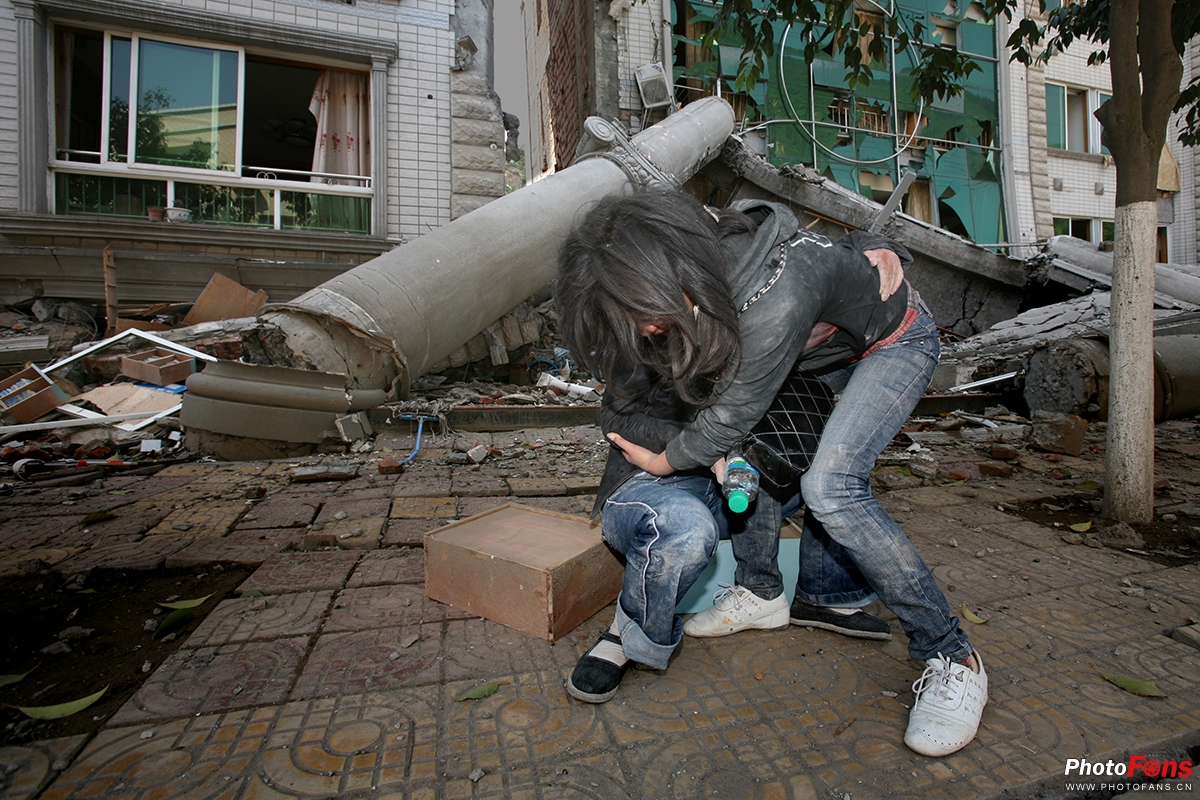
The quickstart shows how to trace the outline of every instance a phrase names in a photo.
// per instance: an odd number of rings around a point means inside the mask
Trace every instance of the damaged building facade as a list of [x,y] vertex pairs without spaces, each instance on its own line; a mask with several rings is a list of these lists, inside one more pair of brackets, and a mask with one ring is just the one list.
[[269,0],[217,2],[114,0],[15,0],[0,10],[0,44],[13,68],[4,72],[0,120],[10,146],[0,153],[0,300],[14,304],[39,295],[85,299],[103,297],[102,250],[112,251],[121,302],[193,301],[217,272],[282,302],[504,194],[504,127],[492,81],[491,0]]
[[[1107,66],[1088,66],[1086,42],[1044,64],[1010,63],[1004,43],[1021,19],[986,21],[980,4],[963,0],[909,0],[888,4],[860,4],[861,19],[894,13],[910,31],[915,20],[925,25],[928,41],[950,44],[973,56],[980,67],[957,98],[926,103],[909,99],[911,52],[896,52],[890,64],[877,68],[871,85],[851,90],[846,85],[840,54],[822,53],[810,64],[803,57],[800,34],[782,22],[774,25],[778,56],[767,64],[759,83],[746,93],[734,91],[740,47],[724,43],[713,52],[698,46],[718,6],[704,0],[666,0],[646,3],[530,0],[525,7],[531,98],[529,162],[535,177],[569,164],[581,118],[589,113],[623,121],[633,131],[669,112],[671,99],[685,102],[710,93],[728,98],[739,114],[739,137],[778,169],[799,165],[879,203],[885,203],[907,172],[914,175],[900,205],[905,214],[1017,258],[1029,258],[1052,236],[1065,234],[1096,243],[1113,238],[1116,170],[1100,142],[1100,125],[1091,114],[1112,90]],[[1191,263],[1197,259],[1195,157],[1176,141],[1177,125],[1162,156],[1158,260]],[[1193,47],[1185,60],[1185,82],[1191,79],[1198,58]],[[1045,19],[1038,2],[1025,2],[1019,12]]]

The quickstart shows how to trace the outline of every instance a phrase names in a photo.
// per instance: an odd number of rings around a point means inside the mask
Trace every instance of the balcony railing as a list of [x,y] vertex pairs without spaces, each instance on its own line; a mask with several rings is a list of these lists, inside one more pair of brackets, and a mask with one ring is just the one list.
[[190,210],[192,223],[275,229],[369,233],[373,195],[369,178],[290,172],[282,173],[297,176],[300,180],[280,180],[275,172],[251,167],[254,177],[224,177],[230,173],[207,174],[197,171],[184,176],[177,173],[168,175],[154,170],[85,163],[80,157],[90,154],[60,153],[72,159],[52,162],[55,214],[147,219],[150,208],[182,207]]

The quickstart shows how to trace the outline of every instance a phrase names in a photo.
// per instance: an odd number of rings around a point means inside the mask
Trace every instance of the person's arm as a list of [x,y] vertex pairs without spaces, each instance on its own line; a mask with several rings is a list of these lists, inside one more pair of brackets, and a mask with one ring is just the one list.
[[[615,386],[611,381],[601,404],[601,426],[607,438],[624,453],[627,447],[635,449],[635,458],[626,457],[633,465],[643,468],[641,462],[648,463],[653,455],[664,449],[666,445],[686,424],[681,415],[682,410],[671,402],[671,397],[646,374],[644,367],[621,374]],[[670,470],[651,474],[670,474]]]

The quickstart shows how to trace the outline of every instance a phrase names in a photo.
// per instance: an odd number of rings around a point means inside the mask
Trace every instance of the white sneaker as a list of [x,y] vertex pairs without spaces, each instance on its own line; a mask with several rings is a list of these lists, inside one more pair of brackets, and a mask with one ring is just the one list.
[[785,593],[772,600],[764,600],[745,587],[740,586],[726,587],[714,595],[714,606],[695,615],[684,623],[684,634],[695,637],[718,637],[749,629],[781,629],[790,626],[790,607]]
[[904,741],[909,748],[920,754],[935,757],[948,755],[964,747],[975,737],[987,699],[988,681],[980,655],[976,650],[973,654],[979,669],[978,674],[965,665],[952,662],[942,656],[928,660],[926,669],[912,687],[916,697],[910,716]]

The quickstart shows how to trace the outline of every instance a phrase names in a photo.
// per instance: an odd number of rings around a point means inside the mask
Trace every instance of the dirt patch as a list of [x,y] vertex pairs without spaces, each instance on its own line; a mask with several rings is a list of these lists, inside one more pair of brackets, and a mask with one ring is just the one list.
[[[96,570],[81,579],[65,579],[56,572],[6,579],[0,598],[0,675],[29,675],[0,689],[0,743],[12,744],[94,732],[117,711],[222,599],[227,598],[250,572],[245,568],[211,565],[204,568],[144,571]],[[46,706],[75,701],[108,687],[99,701],[74,715],[55,720],[32,720],[14,706]],[[154,628],[172,612],[158,603],[192,600],[207,596],[207,600],[187,619],[156,637]]]
[[[1103,538],[1100,532],[1118,523],[1100,516],[1097,510],[1098,499],[1072,495],[1004,508],[1025,520],[1053,528],[1073,542],[1082,539],[1084,546],[1095,537]],[[1151,524],[1128,526],[1144,540],[1144,546],[1122,546],[1118,548],[1163,565],[1176,566],[1200,562],[1200,519],[1174,515],[1174,519],[1158,517]]]

